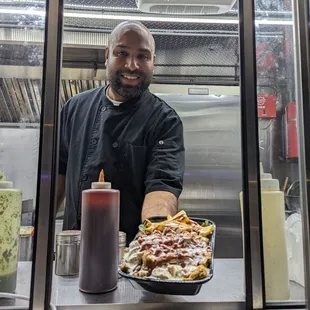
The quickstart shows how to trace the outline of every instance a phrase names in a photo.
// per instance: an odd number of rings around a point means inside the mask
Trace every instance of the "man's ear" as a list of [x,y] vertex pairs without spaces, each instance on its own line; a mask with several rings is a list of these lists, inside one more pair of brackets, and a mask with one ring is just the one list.
[[155,66],[156,60],[156,56],[154,53],[153,60],[153,66],[154,64],[153,75],[155,72]]
[[108,46],[105,50],[105,65],[107,65],[107,63],[109,55],[109,49]]

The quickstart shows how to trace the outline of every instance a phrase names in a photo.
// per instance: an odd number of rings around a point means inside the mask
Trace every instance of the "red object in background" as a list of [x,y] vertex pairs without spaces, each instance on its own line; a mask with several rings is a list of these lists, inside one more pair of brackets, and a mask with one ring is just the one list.
[[296,102],[292,102],[287,104],[285,112],[286,122],[286,157],[287,159],[298,158],[298,147],[297,126],[296,119],[297,115]]
[[259,94],[257,98],[258,108],[258,117],[261,118],[275,118],[276,116],[276,97],[275,95]]
[[273,48],[266,43],[261,42],[257,42],[256,46],[256,50],[257,68],[258,72],[266,72],[266,70],[275,69],[278,65],[277,58],[274,52],[273,53]]

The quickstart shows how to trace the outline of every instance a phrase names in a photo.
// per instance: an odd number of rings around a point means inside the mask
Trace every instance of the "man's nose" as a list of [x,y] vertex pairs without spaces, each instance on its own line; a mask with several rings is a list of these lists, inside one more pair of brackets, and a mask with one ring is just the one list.
[[139,68],[138,64],[135,58],[133,57],[128,57],[127,63],[126,64],[126,68],[127,68],[132,71],[134,71]]

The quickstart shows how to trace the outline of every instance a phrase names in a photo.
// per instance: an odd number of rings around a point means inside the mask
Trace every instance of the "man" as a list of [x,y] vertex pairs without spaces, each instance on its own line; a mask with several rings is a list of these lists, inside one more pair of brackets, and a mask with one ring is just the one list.
[[105,173],[105,180],[112,183],[112,188],[120,190],[120,230],[127,233],[127,241],[130,242],[134,237],[142,220],[155,216],[166,216],[177,212],[177,200],[182,190],[184,167],[184,151],[182,122],[174,110],[163,101],[148,91],[153,75],[155,56],[155,42],[149,30],[139,22],[127,21],[118,25],[111,34],[109,45],[106,51],[106,73],[109,84],[107,87],[94,89],[75,96],[65,104],[61,114],[60,151],[58,191],[58,201],[60,205],[66,193],[66,206],[64,220],[64,229],[79,229],[81,218],[81,191],[90,188],[93,181],[97,181],[102,168]]

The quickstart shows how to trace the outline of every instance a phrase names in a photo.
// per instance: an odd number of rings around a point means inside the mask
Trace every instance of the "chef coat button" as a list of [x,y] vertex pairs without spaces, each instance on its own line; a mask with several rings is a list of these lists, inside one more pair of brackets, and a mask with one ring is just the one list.
[[164,141],[160,140],[159,143],[159,145],[164,145]]
[[77,216],[78,221],[82,220],[81,219],[81,213],[78,213]]
[[87,175],[83,175],[82,177],[82,181],[86,181],[88,179]]
[[91,144],[96,145],[98,141],[97,139],[92,139],[91,142]]
[[116,142],[114,142],[112,146],[114,147],[112,148],[117,148],[118,147],[118,143]]
[[107,110],[107,108],[105,107],[101,107],[101,112],[103,112]]

